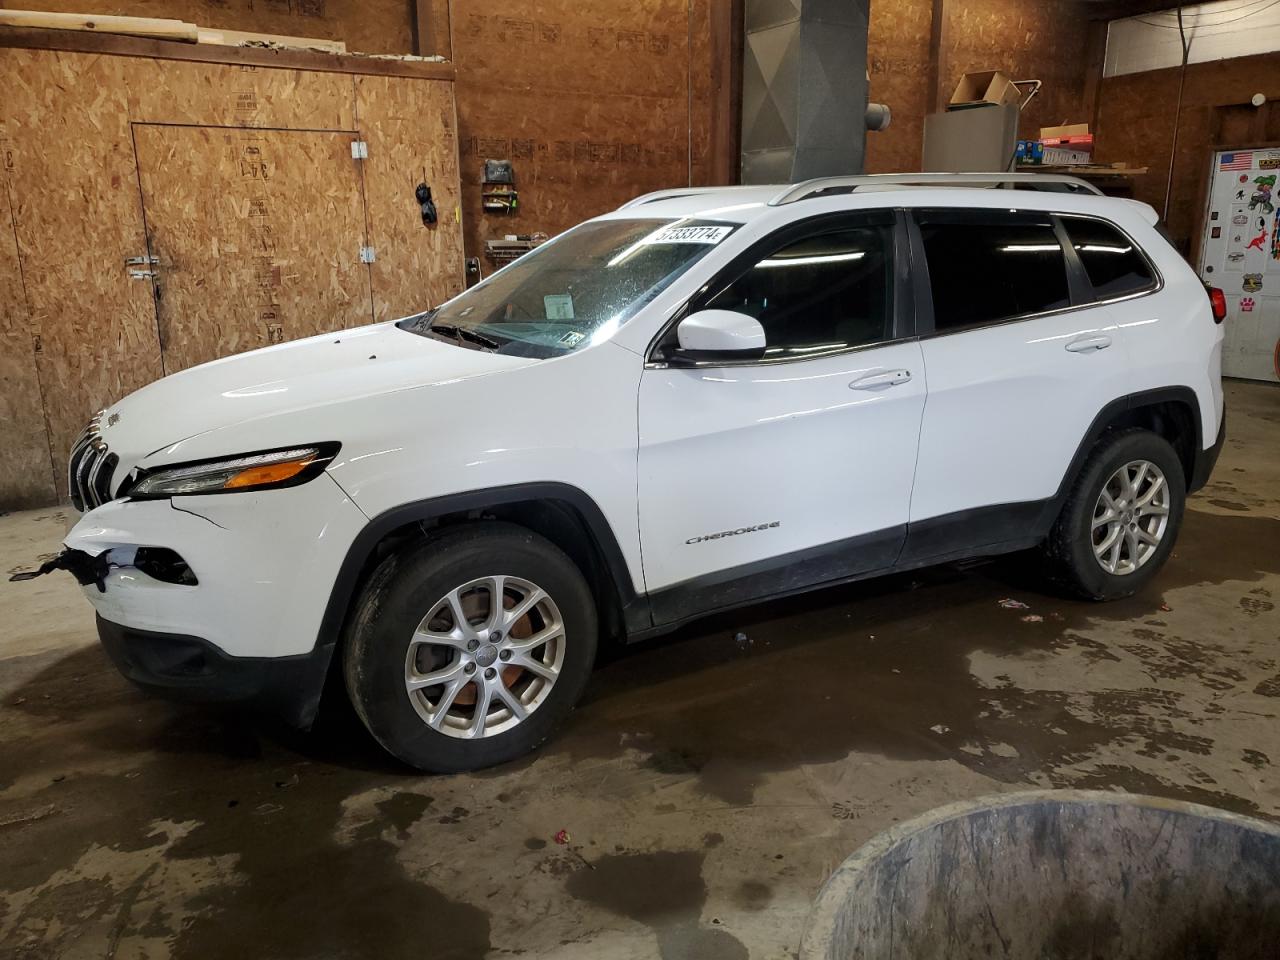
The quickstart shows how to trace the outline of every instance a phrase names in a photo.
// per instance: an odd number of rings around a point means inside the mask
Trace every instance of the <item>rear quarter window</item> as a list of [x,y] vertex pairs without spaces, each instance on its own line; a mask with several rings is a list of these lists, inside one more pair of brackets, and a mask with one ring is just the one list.
[[1097,219],[1062,216],[1061,221],[1098,299],[1113,299],[1153,289],[1156,284],[1156,277],[1153,269],[1146,257],[1133,241],[1112,225]]

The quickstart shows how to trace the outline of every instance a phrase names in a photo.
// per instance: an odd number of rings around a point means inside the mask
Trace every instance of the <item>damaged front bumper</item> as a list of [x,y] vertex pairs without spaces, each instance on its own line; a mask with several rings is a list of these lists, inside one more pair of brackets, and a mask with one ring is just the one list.
[[64,553],[22,579],[61,569],[73,573],[97,614],[100,639],[122,674],[149,690],[185,699],[274,701],[269,704],[300,725],[309,723],[319,699],[332,648],[316,646],[320,625],[341,560],[367,519],[327,474],[290,489],[145,501],[114,500],[84,515],[67,536]]

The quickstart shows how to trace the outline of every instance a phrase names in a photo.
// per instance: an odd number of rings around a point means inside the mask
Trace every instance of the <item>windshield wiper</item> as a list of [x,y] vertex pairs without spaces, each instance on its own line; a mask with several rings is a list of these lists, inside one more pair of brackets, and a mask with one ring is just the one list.
[[478,333],[469,329],[450,324],[433,324],[428,328],[431,332],[450,337],[458,341],[465,340],[492,351],[498,349],[501,345],[497,340]]

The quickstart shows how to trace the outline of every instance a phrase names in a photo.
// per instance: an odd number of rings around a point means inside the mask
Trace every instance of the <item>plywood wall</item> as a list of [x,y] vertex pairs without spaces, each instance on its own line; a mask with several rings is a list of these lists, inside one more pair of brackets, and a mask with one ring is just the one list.
[[154,17],[185,20],[204,27],[345,41],[351,52],[413,54],[412,0],[1,0],[0,9],[34,9],[55,12]]
[[1186,255],[1197,256],[1199,239],[1195,234],[1207,195],[1203,191],[1214,141],[1227,146],[1252,146],[1264,141],[1280,142],[1280,132],[1270,123],[1255,133],[1256,124],[1239,122],[1255,113],[1249,102],[1254,93],[1262,93],[1272,102],[1280,100],[1280,53],[1189,65],[1180,115],[1176,110],[1179,69],[1173,68],[1103,79],[1100,89],[1097,130],[1097,155],[1104,162],[1122,161],[1149,168],[1148,174],[1135,180],[1135,198],[1153,205],[1158,212],[1164,210],[1175,124],[1180,132],[1166,227]]
[[[0,408],[0,507],[48,500],[52,482],[64,494],[63,466],[71,444],[94,412],[162,374],[162,355],[151,283],[129,279],[125,258],[147,253],[133,125],[180,124],[227,130],[279,129],[357,131],[368,143],[370,167],[352,177],[350,189],[363,192],[361,217],[353,221],[352,256],[367,242],[379,251],[356,295],[366,318],[399,316],[446,297],[462,286],[461,227],[455,216],[458,192],[451,81],[408,77],[380,77],[7,48],[0,50],[0,89],[6,93],[0,133],[5,153],[6,192],[13,208],[0,207],[9,236],[16,238],[18,270],[0,244],[0,334],[5,340],[0,372],[5,388]],[[427,170],[443,213],[436,228],[424,228],[411,190]],[[236,344],[247,347],[263,342],[257,330]],[[43,395],[43,415],[34,416],[30,398]],[[315,195],[322,198],[332,184],[316,183]],[[152,169],[149,176],[164,178],[164,169]],[[23,296],[8,296],[16,282]]]
[[[411,82],[381,77],[357,77],[355,99],[358,125],[371,144],[378,146],[362,164],[365,188],[370,240],[378,259],[371,265],[375,319],[385,320],[438,304],[460,292],[463,286],[461,212],[455,109],[451,84],[426,81]],[[433,225],[425,225],[414,192],[419,182],[429,185],[439,220]]]
[[[1089,5],[1072,0],[1044,0],[1032,4],[1016,0],[951,0],[943,5],[947,19],[940,61],[944,103],[964,72],[999,69],[1017,79],[1042,79],[1043,88],[1021,117],[1021,136],[1035,137],[1040,126],[1091,120],[1081,114],[1088,71],[1086,52],[1090,12]],[[868,134],[867,172],[918,171],[921,161],[923,121],[930,104],[929,50],[932,15],[932,0],[902,0],[895,3],[872,3],[868,48],[871,99],[888,103],[894,112],[890,130]]]
[[[711,106],[707,0],[639,0],[621,5],[613,0],[539,0],[516,9],[487,0],[452,0],[453,59],[456,69],[464,213],[468,253],[476,254],[486,238],[540,231],[553,234],[649,190],[707,180]],[[509,158],[515,166],[521,208],[515,216],[481,212],[481,171],[485,158]]]
[[[5,90],[4,137],[10,141],[16,235],[33,329],[40,345],[36,357],[55,463],[64,464],[71,445],[96,409],[160,376],[162,370],[150,284],[130,281],[124,259],[145,253],[146,245],[139,209],[137,180],[129,123],[129,88],[126,77],[132,61],[116,58],[0,49],[0,89]],[[61,490],[65,479],[60,468],[57,477]]]
[[38,506],[52,502],[55,494],[39,379],[36,367],[36,345],[25,293],[13,226],[12,187],[9,181],[9,165],[12,159],[7,141],[0,136],[0,452],[0,508]]

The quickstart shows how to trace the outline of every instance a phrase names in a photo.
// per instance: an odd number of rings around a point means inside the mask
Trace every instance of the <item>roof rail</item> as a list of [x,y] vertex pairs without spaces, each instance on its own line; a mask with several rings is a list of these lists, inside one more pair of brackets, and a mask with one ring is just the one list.
[[888,174],[830,177],[807,180],[783,189],[768,202],[772,207],[818,196],[852,192],[861,187],[894,186],[949,186],[970,185],[1009,189],[1021,189],[1102,195],[1097,187],[1078,177],[1056,174],[980,172],[976,173],[938,173]]
[[732,191],[739,191],[744,189],[740,186],[714,186],[698,187],[691,186],[687,187],[663,189],[645,194],[630,200],[616,209],[621,210],[639,206],[660,200]]

